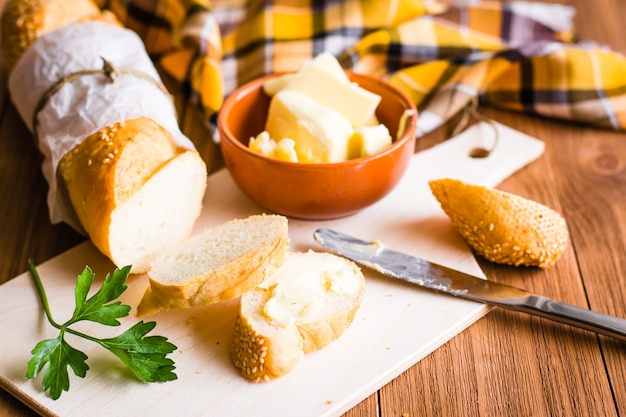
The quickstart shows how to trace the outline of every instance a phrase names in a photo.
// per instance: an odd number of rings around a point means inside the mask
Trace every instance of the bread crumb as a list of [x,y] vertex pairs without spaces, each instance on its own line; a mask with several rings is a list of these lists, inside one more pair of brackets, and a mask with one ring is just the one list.
[[330,405],[334,403],[334,401],[332,400],[328,400],[327,399],[326,404]]

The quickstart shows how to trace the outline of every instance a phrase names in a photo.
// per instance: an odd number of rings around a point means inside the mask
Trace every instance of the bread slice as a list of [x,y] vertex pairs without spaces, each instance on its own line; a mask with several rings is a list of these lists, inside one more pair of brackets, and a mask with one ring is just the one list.
[[429,183],[432,192],[457,230],[477,253],[492,262],[517,266],[521,265],[547,268],[554,264],[565,250],[569,236],[566,222],[559,213],[539,203],[505,192],[476,185],[467,184],[461,181],[452,179],[437,179]]
[[287,253],[286,260],[279,270],[261,286],[246,293],[241,297],[240,310],[235,325],[230,347],[230,360],[245,378],[257,382],[268,381],[286,374],[295,368],[305,353],[319,350],[340,337],[351,324],[365,294],[365,280],[359,267],[351,261],[329,253],[308,251],[308,252]]
[[143,316],[165,310],[205,305],[235,298],[260,284],[277,270],[283,262],[289,244],[288,221],[281,215],[252,215],[244,219],[235,219],[207,230],[186,240],[179,245],[164,253],[153,264],[148,274],[150,286],[146,291],[138,307],[137,316]]
[[68,196],[81,224],[96,247],[119,267],[132,265],[132,273],[146,272],[153,261],[167,248],[181,241],[190,234],[193,226],[201,211],[207,176],[206,167],[198,152],[176,147],[169,132],[149,118],[139,118],[105,127],[91,135],[64,156],[60,162],[58,171]]

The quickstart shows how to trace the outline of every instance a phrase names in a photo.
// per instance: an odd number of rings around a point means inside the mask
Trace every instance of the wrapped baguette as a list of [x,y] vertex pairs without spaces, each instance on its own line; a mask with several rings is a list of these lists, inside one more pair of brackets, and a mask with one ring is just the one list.
[[88,235],[96,247],[119,267],[131,264],[133,273],[146,272],[161,251],[187,237],[200,213],[206,186],[206,166],[191,141],[180,132],[172,99],[164,88],[140,38],[133,32],[122,27],[111,13],[101,12],[92,0],[8,0],[1,19],[3,57],[9,71],[9,90],[14,104],[27,126],[31,130],[44,157],[42,169],[49,186],[48,204],[52,223],[63,221]]

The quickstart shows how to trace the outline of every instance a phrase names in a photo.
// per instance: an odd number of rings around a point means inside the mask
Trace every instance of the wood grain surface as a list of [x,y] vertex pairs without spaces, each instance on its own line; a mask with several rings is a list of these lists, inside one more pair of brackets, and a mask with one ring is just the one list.
[[[348,412],[345,416],[611,416],[626,415],[626,344],[542,319],[496,309]],[[626,318],[626,149],[626,134],[481,107],[482,114],[544,141],[546,148],[544,156],[505,181],[499,188],[549,205],[563,214],[568,223],[572,239],[565,255],[552,269],[542,270],[498,266],[480,260],[482,268],[490,279],[514,285],[579,306]],[[45,202],[46,185],[39,168],[41,159],[30,135],[11,104],[6,92],[6,70],[0,64],[0,283],[25,271],[27,258],[42,262],[85,240],[66,225],[50,225]],[[577,9],[575,28],[580,38],[608,45],[621,52],[626,53],[626,10],[622,0],[562,0]],[[182,112],[183,129],[201,148],[203,155],[214,169],[220,166],[219,153],[206,139],[207,133],[193,111]],[[5,391],[0,391],[0,416],[34,416],[33,412]],[[423,148],[443,140],[446,134],[445,127],[421,140],[419,146]]]

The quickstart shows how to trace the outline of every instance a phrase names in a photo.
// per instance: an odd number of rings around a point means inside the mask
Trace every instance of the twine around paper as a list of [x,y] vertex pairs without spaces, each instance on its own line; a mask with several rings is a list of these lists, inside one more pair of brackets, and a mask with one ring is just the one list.
[[57,93],[64,85],[84,76],[100,74],[104,74],[112,84],[121,74],[129,74],[145,80],[151,83],[164,93],[168,97],[174,107],[174,99],[165,86],[159,81],[147,74],[136,69],[124,67],[120,68],[116,68],[111,62],[102,57],[103,67],[99,69],[83,70],[68,74],[50,86],[44,93],[39,100],[35,109],[32,122],[34,137],[38,138],[38,116],[53,95]]

